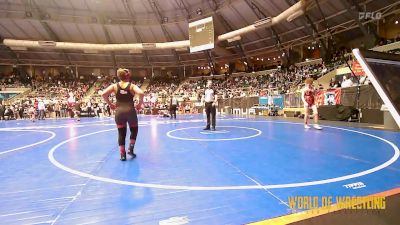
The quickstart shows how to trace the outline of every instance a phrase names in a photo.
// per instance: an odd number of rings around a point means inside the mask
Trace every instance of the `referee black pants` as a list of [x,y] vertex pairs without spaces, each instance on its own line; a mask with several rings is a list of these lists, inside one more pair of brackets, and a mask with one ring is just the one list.
[[171,105],[170,108],[170,113],[171,119],[176,119],[176,115],[177,105]]
[[[206,128],[210,128],[210,125],[215,129],[216,123],[216,106],[211,105],[214,103],[210,102],[206,102],[205,105],[205,109],[207,117],[207,124]],[[212,118],[210,119],[210,115]],[[211,119],[211,125],[210,122],[210,121]]]

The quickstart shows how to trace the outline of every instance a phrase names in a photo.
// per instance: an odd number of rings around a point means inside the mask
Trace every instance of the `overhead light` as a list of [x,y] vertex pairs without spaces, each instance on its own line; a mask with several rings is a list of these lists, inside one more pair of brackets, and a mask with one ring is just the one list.
[[283,51],[282,56],[285,56],[285,52],[284,53]]
[[399,22],[397,19],[395,22],[396,26]]
[[262,61],[265,59],[261,58],[261,62]]
[[274,60],[276,60],[275,56],[273,59]]
[[266,59],[269,61],[270,59],[271,58]]
[[28,50],[27,47],[14,46],[10,46],[10,49],[17,51],[27,51]]
[[260,58],[256,58],[257,62],[259,59]]
[[54,47],[56,46],[56,42],[52,41],[38,41],[38,43],[40,46],[47,47]]
[[87,54],[96,54],[100,52],[97,50],[90,49],[86,49],[82,51]]
[[247,65],[247,62],[244,62],[245,65]]
[[176,48],[175,50],[179,52],[184,52],[188,50],[188,48],[186,47],[182,47],[184,48]]
[[309,51],[311,48],[309,45],[308,47]]
[[280,58],[280,56],[277,57]]
[[129,50],[129,53],[132,54],[137,54],[142,53],[142,50],[138,49],[133,49]]
[[264,26],[265,26],[272,23],[272,21],[271,17],[267,17],[267,18],[262,19],[255,22],[253,25],[257,28]]
[[202,15],[202,9],[200,8],[199,7],[196,11],[197,16],[198,15]]
[[227,38],[228,43],[231,43],[232,42],[241,40],[241,36],[235,36],[235,37],[228,39]]

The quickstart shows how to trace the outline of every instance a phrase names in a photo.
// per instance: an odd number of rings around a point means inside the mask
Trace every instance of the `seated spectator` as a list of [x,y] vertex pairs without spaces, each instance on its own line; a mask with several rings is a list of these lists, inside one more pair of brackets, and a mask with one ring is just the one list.
[[342,89],[343,88],[352,87],[354,85],[351,79],[348,79],[347,76],[343,76],[343,80],[341,84]]

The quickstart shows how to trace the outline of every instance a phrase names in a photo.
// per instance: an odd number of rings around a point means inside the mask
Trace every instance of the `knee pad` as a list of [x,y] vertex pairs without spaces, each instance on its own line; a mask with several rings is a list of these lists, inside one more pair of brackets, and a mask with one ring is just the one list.
[[131,131],[130,138],[131,139],[136,140],[138,132],[138,126],[133,126],[135,127],[130,127],[130,133]]
[[127,128],[125,127],[121,128],[118,128],[118,143],[121,147],[121,145],[125,145],[125,141],[127,130]]

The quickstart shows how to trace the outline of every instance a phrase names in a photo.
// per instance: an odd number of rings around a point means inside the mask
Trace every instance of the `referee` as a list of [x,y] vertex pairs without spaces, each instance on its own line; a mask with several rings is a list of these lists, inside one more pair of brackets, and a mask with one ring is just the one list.
[[[203,98],[203,102],[205,102],[205,109],[207,117],[207,126],[203,129],[206,130],[210,130],[210,124],[211,126],[213,131],[215,131],[216,121],[216,107],[218,104],[217,99],[217,95],[216,91],[212,88],[212,82],[210,79],[207,84],[207,87],[204,94]],[[210,116],[212,117],[211,121],[211,125],[210,122]]]
[[176,119],[176,113],[178,106],[178,101],[175,96],[172,95],[170,101],[170,106],[169,111],[170,109],[170,114],[171,118],[169,119]]

